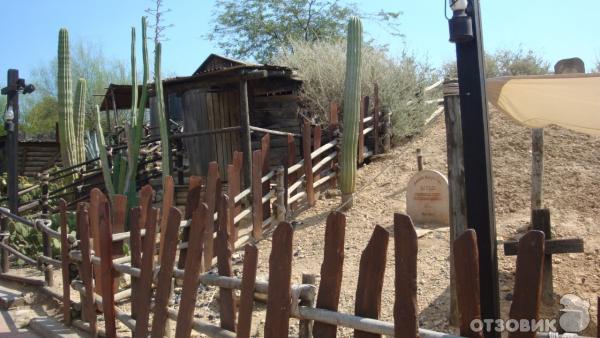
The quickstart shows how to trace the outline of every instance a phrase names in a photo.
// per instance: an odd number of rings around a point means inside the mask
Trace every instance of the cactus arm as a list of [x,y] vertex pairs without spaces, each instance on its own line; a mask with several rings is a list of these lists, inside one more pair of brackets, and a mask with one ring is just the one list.
[[84,142],[85,120],[85,108],[87,91],[86,80],[81,77],[78,81],[75,96],[73,111],[74,114],[73,119],[75,143],[74,145],[76,154],[76,162],[81,163],[85,162],[85,147]]
[[163,90],[161,75],[161,43],[156,44],[155,59],[155,84],[157,112],[158,116],[161,142],[162,168],[163,178],[163,184],[166,177],[170,176],[169,135],[167,125],[167,119],[165,113]]
[[110,197],[114,196],[115,193],[110,169],[108,159],[103,131],[101,124],[100,110],[97,104],[95,108],[96,112],[96,127],[97,131],[96,136],[97,142],[99,145],[99,150],[101,163],[100,163],[102,170],[104,180],[106,189]]
[[59,137],[62,161],[64,167],[69,167],[75,164],[74,148],[72,145],[74,136],[73,117],[73,105],[72,92],[70,59],[69,42],[69,38],[67,29],[63,28],[59,32],[58,59],[57,89],[59,109]]
[[148,88],[149,68],[147,40],[147,21],[146,17],[142,17],[142,35],[143,77],[143,81],[141,97],[139,103],[136,125],[136,137],[135,139],[139,147],[141,140],[142,136],[144,119],[145,111],[148,99]]
[[362,32],[362,25],[359,18],[353,16],[348,24],[347,52],[344,100],[343,132],[342,137],[341,167],[340,188],[342,195],[350,199],[355,190],[358,137],[360,109],[360,94],[361,76],[360,72],[361,64]]

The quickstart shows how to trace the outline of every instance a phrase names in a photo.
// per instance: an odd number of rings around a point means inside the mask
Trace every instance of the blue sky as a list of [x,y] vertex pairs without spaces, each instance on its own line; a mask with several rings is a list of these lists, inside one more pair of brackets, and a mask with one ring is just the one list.
[[[0,55],[0,84],[5,84],[7,68],[19,68],[22,76],[27,78],[32,69],[48,63],[56,53],[57,35],[60,27],[68,27],[72,40],[82,40],[91,41],[101,48],[107,57],[122,59],[128,64],[130,41],[130,28],[133,24],[139,27],[140,16],[144,15],[144,9],[152,5],[151,0],[70,0],[50,1],[46,0],[14,1],[2,0],[2,19],[0,25],[3,40]],[[517,48],[532,49],[553,63],[562,58],[578,56],[585,61],[587,70],[591,68],[600,57],[600,0],[481,0],[485,50],[493,51],[499,48]],[[448,30],[444,12],[444,0],[371,0],[357,2],[360,8],[373,13],[381,9],[403,12],[401,29],[407,38],[402,39],[388,35],[382,27],[372,22],[365,22],[366,39],[373,38],[377,43],[389,45],[391,53],[396,54],[406,49],[436,66],[454,58],[454,46],[448,42]],[[166,6],[173,9],[166,17],[167,22],[175,25],[166,32],[168,39],[163,45],[163,68],[167,74],[190,75],[209,53],[219,51],[215,44],[202,38],[212,27],[211,17],[214,7],[214,0],[165,0]]]

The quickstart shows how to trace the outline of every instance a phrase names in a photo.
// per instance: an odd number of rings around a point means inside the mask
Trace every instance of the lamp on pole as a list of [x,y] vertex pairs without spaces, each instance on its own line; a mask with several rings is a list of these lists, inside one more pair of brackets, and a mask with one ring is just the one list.
[[[464,154],[465,186],[467,210],[467,226],[476,230],[479,253],[481,319],[500,319],[498,272],[496,233],[495,222],[491,157],[489,141],[487,103],[485,89],[485,81],[484,58],[479,0],[448,0],[454,15],[449,20],[450,41],[456,44],[457,68],[460,97],[460,106],[462,114],[462,127]],[[484,333],[485,337],[499,337],[499,333],[493,331]]]

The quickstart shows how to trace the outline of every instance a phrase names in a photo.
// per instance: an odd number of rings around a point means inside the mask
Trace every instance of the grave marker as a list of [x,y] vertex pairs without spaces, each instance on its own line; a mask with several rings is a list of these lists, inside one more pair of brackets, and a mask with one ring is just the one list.
[[444,175],[437,171],[425,169],[419,172],[412,177],[408,184],[407,191],[407,204],[406,209],[407,213],[416,224],[424,224],[449,225],[449,203],[448,180]]

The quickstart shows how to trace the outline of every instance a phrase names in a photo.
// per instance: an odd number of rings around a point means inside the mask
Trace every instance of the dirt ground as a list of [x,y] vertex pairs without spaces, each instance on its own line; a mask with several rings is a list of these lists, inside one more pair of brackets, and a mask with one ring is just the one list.
[[[581,237],[585,242],[585,252],[580,254],[562,254],[553,256],[555,298],[557,302],[563,294],[574,294],[589,302],[592,322],[584,334],[595,335],[597,306],[596,299],[600,292],[600,203],[597,198],[600,191],[600,138],[580,134],[556,127],[548,127],[545,132],[545,172],[543,205],[551,210],[554,238]],[[447,173],[444,117],[439,117],[422,135],[401,146],[395,148],[391,154],[364,166],[359,170],[354,207],[346,213],[347,218],[345,256],[340,311],[353,313],[360,255],[377,223],[391,230],[393,213],[406,211],[405,188],[410,178],[417,170],[415,153],[417,148],[423,149],[426,168]],[[515,258],[503,255],[502,241],[518,238],[529,225],[530,211],[530,195],[531,145],[530,130],[497,112],[492,111],[490,125],[498,239],[499,271],[503,317],[507,316],[514,283]],[[449,228],[439,227],[419,239],[418,268],[418,299],[420,327],[447,332],[455,332],[448,324],[447,315],[449,308]],[[339,197],[327,198],[322,193],[317,206],[302,213],[295,219],[296,231],[294,236],[293,283],[300,283],[302,273],[319,274],[323,255],[323,243],[326,215],[340,204]],[[381,319],[393,322],[392,314],[394,295],[394,245],[392,239],[389,244],[382,303]],[[266,279],[268,275],[268,258],[271,242],[266,240],[258,244],[260,250],[258,278]],[[542,317],[558,317],[559,305],[549,307],[544,305],[542,309]],[[351,331],[340,329],[337,336],[344,337],[351,336]],[[264,310],[255,313],[258,323],[263,323]],[[263,328],[255,324],[257,337]],[[235,268],[241,271],[241,264],[236,264]],[[290,334],[298,332],[292,327]]]
[[[581,237],[585,242],[585,252],[580,254],[562,254],[553,256],[555,301],[565,294],[574,294],[589,302],[592,322],[584,334],[592,336],[596,331],[597,297],[600,293],[600,203],[597,198],[600,191],[600,138],[580,134],[550,126],[545,132],[545,154],[544,205],[551,210],[554,238]],[[423,151],[425,168],[447,173],[445,131],[443,117],[438,117],[423,134],[393,149],[391,153],[364,165],[358,172],[357,191],[353,208],[346,213],[347,219],[344,270],[339,312],[353,313],[360,256],[376,224],[382,225],[391,231],[393,213],[405,211],[406,201],[405,188],[411,176],[417,172],[415,153],[418,147]],[[507,316],[514,283],[515,256],[507,257],[503,254],[502,241],[518,238],[529,225],[531,151],[530,130],[520,126],[500,113],[492,111],[490,121],[500,279],[503,317]],[[420,327],[450,333],[457,333],[448,323],[447,316],[449,309],[449,228],[422,226],[432,231],[419,239],[418,268],[418,299]],[[295,227],[292,283],[300,283],[302,273],[319,274],[322,261],[325,220],[329,212],[339,206],[340,198],[322,192],[316,206],[297,215],[293,223]],[[390,239],[382,300],[381,319],[391,322],[394,296],[394,242]],[[218,324],[218,288],[201,286],[195,317]],[[259,243],[259,269],[257,278],[266,280],[268,276],[268,263],[271,241],[267,239]],[[260,337],[264,327],[265,305],[255,302],[253,336]],[[542,318],[558,317],[559,305],[551,306],[542,305]],[[241,275],[243,256],[238,251],[234,256],[234,273]],[[353,331],[339,328],[338,337],[351,337]],[[292,318],[290,332],[292,337],[297,335],[297,321]],[[179,294],[176,288],[174,303],[177,308]],[[128,310],[129,304],[120,304],[123,310]]]

